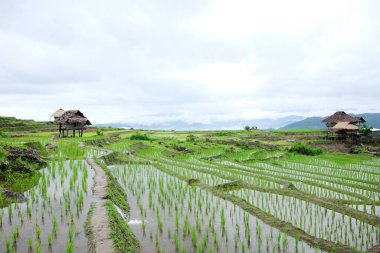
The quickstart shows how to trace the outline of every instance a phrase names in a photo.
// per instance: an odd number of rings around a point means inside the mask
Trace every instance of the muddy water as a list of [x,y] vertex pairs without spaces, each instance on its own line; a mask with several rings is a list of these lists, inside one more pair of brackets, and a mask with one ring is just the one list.
[[[3,208],[0,212],[2,215],[2,226],[0,226],[0,252],[7,252],[6,245],[8,240],[16,252],[36,252],[37,245],[40,245],[42,252],[66,252],[69,230],[71,226],[75,232],[73,238],[74,248],[74,252],[87,252],[87,239],[85,235],[83,226],[92,200],[92,190],[94,171],[83,161],[64,162],[52,164],[47,168],[41,170],[41,178],[39,184],[34,188],[25,193],[28,201],[25,203],[14,204],[9,208]],[[57,235],[53,237],[53,217],[57,218]],[[19,231],[19,236],[15,243],[13,243],[12,234],[18,227]],[[81,193],[83,197],[83,205],[77,209],[76,204],[79,201]],[[49,234],[53,238],[51,247],[49,245],[48,240]],[[32,248],[28,248],[28,240],[32,240]],[[40,240],[38,237],[37,227],[40,227]],[[11,209],[12,214],[8,215]]]
[[[128,200],[131,207],[130,216],[128,217],[129,225],[141,242],[144,252],[176,252],[176,240],[178,243],[180,252],[195,252],[199,251],[203,242],[205,246],[204,252],[296,252],[296,244],[295,239],[270,226],[236,206],[196,187],[189,186],[184,182],[159,171],[150,166],[121,166],[117,167],[113,166],[110,168],[128,194]],[[321,252],[311,248],[303,242],[298,242],[298,252]],[[186,232],[186,221],[187,219],[190,233]]]

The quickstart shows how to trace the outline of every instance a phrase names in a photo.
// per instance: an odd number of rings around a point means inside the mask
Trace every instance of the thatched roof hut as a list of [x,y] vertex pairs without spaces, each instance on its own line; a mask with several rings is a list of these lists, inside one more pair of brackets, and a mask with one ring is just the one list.
[[361,117],[355,117],[345,113],[344,111],[339,111],[321,121],[324,123],[329,127],[333,127],[340,122],[346,122],[354,124],[363,123],[366,121]]
[[78,110],[70,110],[66,111],[58,118],[54,121],[55,123],[60,124],[68,125],[72,125],[76,124],[84,126],[85,125],[92,125],[90,121],[85,117],[83,113]]
[[75,131],[78,130],[79,134],[79,136],[82,136],[84,130],[86,125],[91,125],[91,122],[85,117],[83,113],[78,110],[69,110],[64,112],[61,116],[55,119],[54,123],[58,124],[59,126],[59,136],[63,135],[64,136],[65,134],[65,130],[67,135],[69,134],[69,130],[72,130],[74,138],[75,136]]
[[64,114],[65,111],[61,108],[59,109],[49,117],[54,117],[52,118],[56,119],[60,117]]

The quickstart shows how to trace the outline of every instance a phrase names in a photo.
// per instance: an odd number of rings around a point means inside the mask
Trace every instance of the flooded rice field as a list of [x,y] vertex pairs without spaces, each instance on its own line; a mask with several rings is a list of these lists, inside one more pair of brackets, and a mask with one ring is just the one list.
[[209,192],[189,185],[185,182],[162,172],[151,166],[131,165],[129,166],[115,166],[109,167],[113,174],[128,194],[131,211],[127,219],[130,226],[140,241],[144,252],[296,252],[322,252],[318,249],[312,249],[309,245],[270,226],[230,202],[214,196]]
[[92,200],[92,189],[94,172],[85,161],[61,161],[51,162],[48,167],[40,171],[41,175],[40,180],[37,186],[24,193],[27,200],[25,203],[16,203],[0,210],[0,252],[87,252],[87,239],[84,230],[84,225]]

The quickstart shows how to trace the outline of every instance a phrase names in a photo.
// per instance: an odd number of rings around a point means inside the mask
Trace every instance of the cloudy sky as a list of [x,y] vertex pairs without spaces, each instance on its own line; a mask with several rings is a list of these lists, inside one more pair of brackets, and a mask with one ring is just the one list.
[[46,121],[57,108],[80,109],[94,123],[118,121],[146,123],[180,120],[205,123],[222,120],[280,117],[288,115],[325,115],[338,110],[345,110],[349,112],[380,112],[380,7],[380,1],[348,0],[308,1],[198,0],[186,1],[164,0],[141,0],[137,1],[123,0],[100,1],[96,0],[67,0],[63,1],[45,0],[0,0],[0,114]]

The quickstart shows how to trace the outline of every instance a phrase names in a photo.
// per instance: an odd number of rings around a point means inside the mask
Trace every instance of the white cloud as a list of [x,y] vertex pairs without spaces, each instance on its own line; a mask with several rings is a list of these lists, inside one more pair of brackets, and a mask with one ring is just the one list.
[[45,119],[59,107],[81,109],[93,122],[128,121],[148,123],[176,119],[192,122],[206,122],[242,118],[275,117],[293,114],[308,115],[327,114],[338,109],[362,112],[378,108],[380,51],[380,22],[377,12],[380,4],[375,1],[340,0],[336,1],[273,1],[228,0],[214,1],[195,0],[188,3],[182,2],[145,0],[140,2],[113,0],[106,4],[102,1],[64,1],[59,3],[46,0],[28,1],[0,1],[0,115],[13,115],[23,118]]
[[181,71],[177,73],[178,77],[186,80],[190,80],[194,82],[194,85],[197,85],[206,92],[213,94],[225,93],[232,94],[244,94],[248,92],[252,92],[256,90],[266,82],[268,78],[266,76],[255,74],[256,65],[252,63],[244,63],[246,62],[238,63],[215,62],[213,63],[207,63],[201,64],[192,69]]

